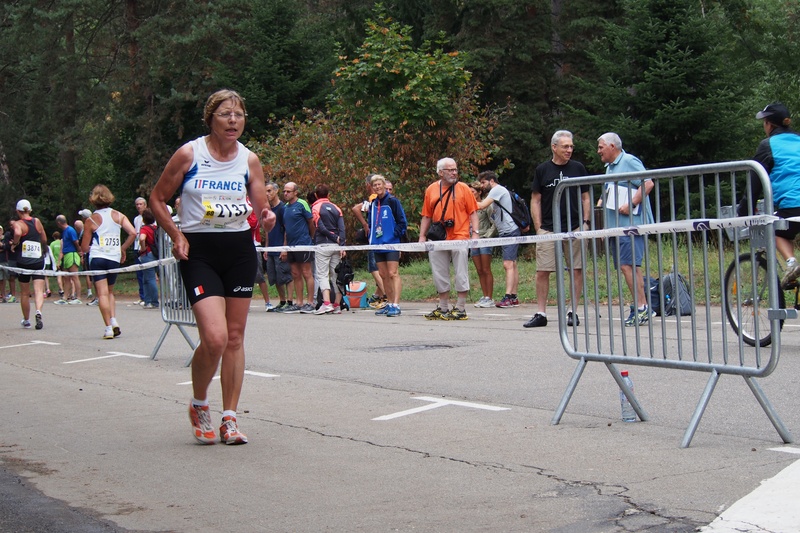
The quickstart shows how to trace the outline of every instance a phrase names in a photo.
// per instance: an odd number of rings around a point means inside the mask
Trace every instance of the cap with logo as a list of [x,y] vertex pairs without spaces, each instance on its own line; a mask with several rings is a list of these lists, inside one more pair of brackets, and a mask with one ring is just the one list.
[[766,119],[771,123],[777,125],[783,125],[783,121],[788,118],[790,118],[790,114],[786,106],[779,102],[775,102],[768,105],[761,111],[756,114],[756,119]]

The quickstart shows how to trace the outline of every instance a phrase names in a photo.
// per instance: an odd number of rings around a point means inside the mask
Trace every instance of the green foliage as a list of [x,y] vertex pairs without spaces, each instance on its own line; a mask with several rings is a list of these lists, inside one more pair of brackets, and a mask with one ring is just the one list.
[[[366,39],[357,51],[357,56],[350,61],[346,56],[340,56],[341,64],[335,74],[332,108],[333,113],[345,112],[358,121],[368,120],[373,124],[389,132],[406,129],[417,130],[435,129],[440,124],[453,118],[455,111],[451,103],[464,91],[471,74],[463,67],[464,57],[456,51],[447,53],[441,48],[432,48],[432,43],[426,40],[418,50],[411,45],[411,27],[400,25],[379,12],[380,22],[368,20]],[[440,34],[438,45],[444,44],[444,34]]]
[[305,118],[280,121],[278,134],[252,146],[262,157],[267,175],[279,181],[296,181],[303,191],[312,190],[320,181],[332,185],[332,200],[345,207],[353,205],[362,199],[365,193],[364,178],[369,173],[381,173],[395,183],[395,195],[401,199],[411,225],[419,221],[423,189],[436,178],[435,169],[436,161],[445,156],[456,158],[465,175],[477,176],[478,168],[489,163],[500,148],[496,128],[506,111],[478,105],[476,88],[468,84],[469,74],[460,63],[460,54],[430,48],[430,43],[414,50],[407,36],[411,29],[384,19],[384,26],[371,22],[357,61],[342,57],[330,112],[307,112]]
[[605,131],[616,131],[633,153],[640,157],[648,168],[670,167],[736,158],[742,152],[745,127],[743,123],[741,105],[745,89],[730,57],[726,36],[730,34],[718,10],[701,11],[700,4],[687,0],[621,0],[623,15],[620,23],[607,23],[603,37],[596,42],[590,55],[597,73],[598,84],[585,79],[575,80],[578,90],[568,101],[568,110],[583,123],[579,131],[587,138],[594,139]]

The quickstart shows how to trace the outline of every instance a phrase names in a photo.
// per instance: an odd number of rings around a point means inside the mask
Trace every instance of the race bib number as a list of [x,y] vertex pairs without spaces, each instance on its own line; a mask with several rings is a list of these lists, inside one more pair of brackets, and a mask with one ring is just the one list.
[[211,225],[215,227],[223,227],[247,218],[252,210],[252,208],[244,198],[234,198],[228,195],[203,195],[202,203],[205,210],[202,223],[205,225]]
[[23,241],[21,251],[21,257],[31,259],[38,259],[42,257],[42,253],[41,242],[35,241]]
[[112,248],[117,248],[121,246],[121,238],[118,236],[112,236],[106,235],[104,236],[100,236],[98,240],[101,248],[105,249]]

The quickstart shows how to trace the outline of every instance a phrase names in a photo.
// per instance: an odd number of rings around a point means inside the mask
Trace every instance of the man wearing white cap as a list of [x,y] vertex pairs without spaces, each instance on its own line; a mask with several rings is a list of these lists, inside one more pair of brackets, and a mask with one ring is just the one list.
[[[44,269],[44,251],[48,243],[46,234],[40,221],[31,216],[32,209],[29,201],[22,198],[15,207],[20,220],[12,221],[13,235],[11,248],[16,257],[17,265],[21,268],[40,271]],[[35,317],[35,327],[38,331],[43,328],[43,323],[41,310],[44,300],[44,274],[19,274],[18,278],[20,283],[20,303],[23,317],[22,326],[27,329],[31,328],[30,317],[30,282],[33,278],[34,292],[34,298],[36,310]]]

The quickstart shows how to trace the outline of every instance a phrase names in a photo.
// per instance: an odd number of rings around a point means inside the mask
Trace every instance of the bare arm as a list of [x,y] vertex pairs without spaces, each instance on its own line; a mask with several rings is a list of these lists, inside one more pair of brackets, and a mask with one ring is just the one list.
[[427,240],[426,235],[431,223],[431,217],[422,216],[420,224],[420,229],[418,242],[426,242]]
[[120,262],[124,263],[126,259],[126,251],[133,243],[136,236],[136,231],[133,225],[130,221],[127,216],[119,212],[116,213],[120,216],[119,223],[122,228],[128,235],[128,236],[121,246],[121,258]]
[[533,192],[531,195],[530,207],[531,215],[535,231],[537,234],[542,225],[541,200],[541,193]]
[[188,260],[189,244],[185,237],[175,224],[166,207],[167,203],[178,189],[186,173],[190,168],[194,156],[192,146],[187,144],[177,150],[170,159],[151,193],[149,205],[159,225],[170,237],[173,243],[173,255],[180,260]]
[[99,215],[93,214],[91,217],[87,218],[84,224],[84,229],[82,239],[79,248],[83,254],[88,253],[91,245],[91,241],[94,230],[100,225],[95,219],[94,217]]
[[591,215],[592,209],[590,201],[590,196],[588,191],[586,191],[581,194],[581,199],[583,216],[583,220],[591,221]]

